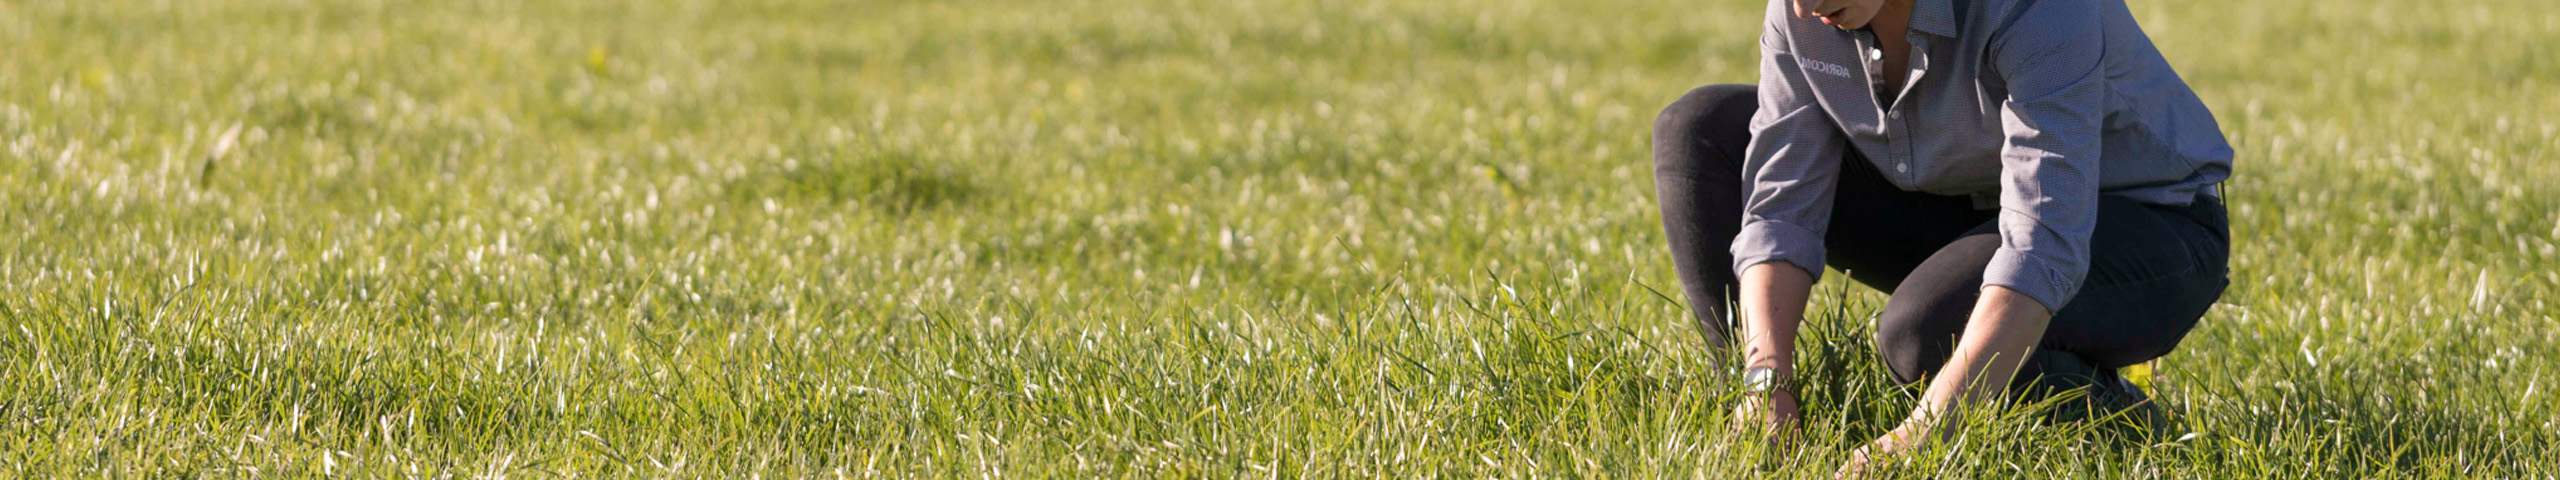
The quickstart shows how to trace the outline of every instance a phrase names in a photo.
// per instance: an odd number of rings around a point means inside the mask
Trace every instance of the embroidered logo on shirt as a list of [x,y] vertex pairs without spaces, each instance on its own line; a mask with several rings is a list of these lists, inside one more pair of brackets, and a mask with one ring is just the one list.
[[1807,70],[1824,73],[1844,78],[1852,78],[1852,74],[1844,67],[1840,65],[1811,59],[1799,58],[1800,61],[1805,64]]

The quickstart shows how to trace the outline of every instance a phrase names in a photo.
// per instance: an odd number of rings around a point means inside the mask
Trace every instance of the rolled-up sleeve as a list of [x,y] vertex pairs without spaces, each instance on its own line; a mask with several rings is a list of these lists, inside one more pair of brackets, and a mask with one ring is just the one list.
[[2105,109],[2104,24],[2095,1],[2035,1],[1993,47],[1992,60],[2008,91],[2001,116],[2006,136],[2001,162],[1998,226],[2001,243],[1984,273],[1984,284],[2011,288],[2043,304],[2050,311],[2059,311],[2077,292],[2088,269],[2090,238],[2095,227],[2100,183],[2101,124]]
[[1736,273],[1763,262],[1786,261],[1819,278],[1825,266],[1823,238],[1830,216],[1845,139],[1818,102],[1790,47],[1784,24],[1791,17],[1785,13],[1786,0],[1772,0],[1762,34],[1758,108],[1749,126],[1753,137],[1747,148],[1742,180],[1747,193],[1742,227],[1731,248]]

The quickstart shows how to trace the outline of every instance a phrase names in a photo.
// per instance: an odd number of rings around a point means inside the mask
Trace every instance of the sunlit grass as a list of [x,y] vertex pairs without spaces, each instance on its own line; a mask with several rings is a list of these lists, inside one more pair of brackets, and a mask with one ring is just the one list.
[[[1827,476],[1850,449],[1891,427],[1913,403],[1873,358],[1869,324],[1882,296],[1842,282],[1822,285],[1806,342],[1808,442],[1776,453],[1724,430],[1734,385],[1681,315],[1653,206],[1648,131],[1657,109],[1694,85],[1753,79],[1756,2],[1319,0],[826,1],[27,1],[0,4],[0,230],[0,344],[0,476],[144,473],[162,476],[563,476],[1644,477]],[[2152,382],[2179,424],[2158,437],[1999,416],[1896,473],[1936,477],[2550,477],[2560,433],[2560,162],[2560,4],[2536,0],[2283,2],[2133,1],[2133,11],[2211,106],[2242,155],[2232,185],[2235,286]]]

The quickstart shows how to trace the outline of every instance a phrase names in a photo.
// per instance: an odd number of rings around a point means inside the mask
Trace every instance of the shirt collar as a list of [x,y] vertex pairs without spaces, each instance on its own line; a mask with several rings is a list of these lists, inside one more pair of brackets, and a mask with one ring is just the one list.
[[1955,14],[1955,0],[1916,0],[1909,28],[1942,37],[1956,37],[1958,32]]

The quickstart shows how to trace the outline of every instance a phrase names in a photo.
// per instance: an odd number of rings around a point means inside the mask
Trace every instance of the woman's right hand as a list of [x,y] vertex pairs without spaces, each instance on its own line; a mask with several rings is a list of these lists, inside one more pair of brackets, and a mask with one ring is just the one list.
[[1737,435],[1748,435],[1761,436],[1770,447],[1781,447],[1792,442],[1799,423],[1799,407],[1797,399],[1789,390],[1780,389],[1757,394],[1745,395],[1733,411],[1734,431]]
[[1769,385],[1744,396],[1733,417],[1738,429],[1764,435],[1772,445],[1786,442],[1797,429],[1799,405],[1793,389],[1793,347],[1814,280],[1811,272],[1785,261],[1768,261],[1751,266],[1741,274],[1741,315],[1745,329],[1743,341],[1747,348],[1743,363],[1746,371],[1752,368],[1770,368]]

